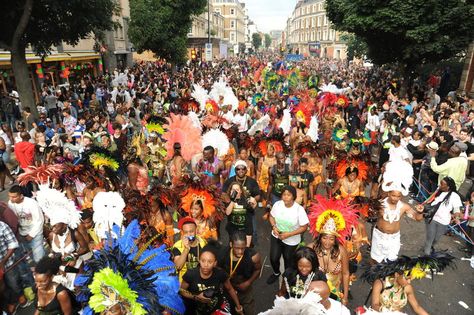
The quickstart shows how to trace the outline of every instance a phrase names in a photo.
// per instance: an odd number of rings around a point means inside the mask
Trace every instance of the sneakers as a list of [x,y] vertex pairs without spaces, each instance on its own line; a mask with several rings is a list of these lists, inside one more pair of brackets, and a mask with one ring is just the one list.
[[28,287],[24,289],[24,295],[28,301],[34,301],[35,297],[35,295],[33,291],[32,287]]
[[273,284],[273,283],[279,279],[280,275],[281,274],[276,274],[272,273],[267,280],[266,283],[269,285]]

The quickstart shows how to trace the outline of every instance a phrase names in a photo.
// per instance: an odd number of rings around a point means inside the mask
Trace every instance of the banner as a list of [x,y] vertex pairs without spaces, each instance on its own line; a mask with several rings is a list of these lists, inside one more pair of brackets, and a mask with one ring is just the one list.
[[295,62],[302,61],[303,59],[303,55],[299,54],[287,54],[285,60],[288,61]]

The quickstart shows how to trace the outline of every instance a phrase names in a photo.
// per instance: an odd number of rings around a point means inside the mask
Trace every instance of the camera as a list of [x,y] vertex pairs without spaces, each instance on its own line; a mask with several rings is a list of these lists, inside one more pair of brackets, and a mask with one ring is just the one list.
[[212,288],[208,288],[203,291],[204,298],[205,297],[211,299],[215,296],[216,292],[216,290]]
[[236,190],[232,190],[230,194],[230,197],[231,201],[235,201],[237,197],[237,192]]
[[187,236],[188,241],[192,243],[193,242],[196,240],[196,236]]

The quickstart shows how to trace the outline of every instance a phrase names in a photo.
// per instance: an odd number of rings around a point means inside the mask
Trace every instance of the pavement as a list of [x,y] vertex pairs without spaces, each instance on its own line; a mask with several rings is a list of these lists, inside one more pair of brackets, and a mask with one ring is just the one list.
[[[460,260],[465,254],[458,249],[463,245],[463,241],[455,236],[443,236],[436,249],[446,250],[457,258],[455,269],[449,269],[431,279],[414,280],[413,284],[419,304],[425,308],[429,314],[434,315],[454,314],[459,315],[469,315],[474,314],[474,269],[470,267],[469,261]],[[264,263],[262,277],[255,282],[254,287],[257,314],[272,307],[274,298],[280,282],[276,282],[272,285],[267,285],[266,280],[272,272],[268,256],[271,233],[270,225],[261,218],[262,212],[257,212],[258,236],[258,242],[256,249],[262,256]],[[402,218],[401,237],[402,246],[400,254],[412,256],[419,254],[425,238],[425,230],[424,223]],[[352,298],[349,302],[349,307],[352,311],[357,307],[364,304],[371,287],[361,280],[357,280],[350,288]],[[17,315],[34,315],[34,306],[25,309],[18,310]],[[5,191],[0,193],[0,201],[8,201],[8,184]],[[227,233],[224,229],[225,223],[221,224],[223,242],[227,242]],[[305,233],[305,240],[307,244],[311,242],[310,233]],[[409,306],[404,310],[408,315],[415,314]],[[360,267],[357,273],[358,277],[363,271],[363,267]],[[367,230],[370,231],[371,226],[367,224]],[[468,306],[468,310],[463,307],[463,303]],[[366,254],[365,259],[370,255]]]

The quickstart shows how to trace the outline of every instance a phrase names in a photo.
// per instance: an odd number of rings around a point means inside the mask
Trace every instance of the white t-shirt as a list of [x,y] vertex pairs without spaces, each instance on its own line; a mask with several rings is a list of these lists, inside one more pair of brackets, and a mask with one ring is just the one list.
[[248,130],[249,126],[249,121],[250,117],[249,115],[245,113],[244,115],[239,114],[235,115],[232,122],[238,126],[238,131],[241,132],[245,132]]
[[401,145],[397,148],[393,146],[389,149],[389,161],[402,160],[409,160],[410,158],[409,152]]
[[[288,208],[284,205],[284,202],[280,200],[274,204],[271,211],[271,215],[275,218],[276,225],[279,231],[284,232],[289,232],[294,231],[300,227],[309,223],[309,220],[307,216],[306,212],[303,207],[295,202],[292,207]],[[294,235],[282,241],[287,245],[292,246],[298,245],[301,241],[301,235]],[[275,238],[275,236],[272,230],[272,234]]]
[[330,298],[328,299],[331,305],[331,307],[330,308],[326,310],[326,315],[350,315],[350,313],[349,309],[340,302]]
[[[433,218],[433,220],[443,225],[448,225],[451,220],[451,212],[456,213],[460,212],[460,208],[463,207],[463,204],[460,197],[457,193],[451,193],[447,203],[442,203],[439,207],[436,213]],[[435,205],[443,201],[443,200],[448,193],[443,191],[439,196],[434,199],[431,205]]]

